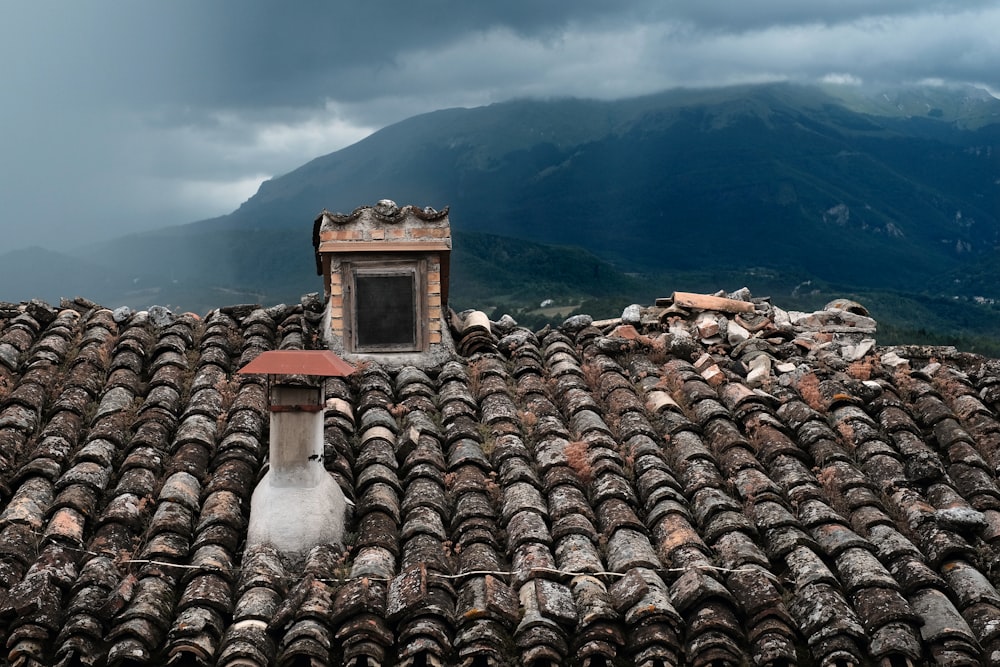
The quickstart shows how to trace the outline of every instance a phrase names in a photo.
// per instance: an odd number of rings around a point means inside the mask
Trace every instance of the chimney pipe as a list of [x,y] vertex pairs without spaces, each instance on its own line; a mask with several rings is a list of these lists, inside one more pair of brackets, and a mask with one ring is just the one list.
[[[262,354],[238,373],[263,373],[269,375],[269,405],[270,421],[269,468],[253,492],[247,540],[248,547],[258,544],[270,544],[294,561],[300,561],[314,545],[329,544],[342,548],[346,508],[346,501],[341,489],[324,465],[323,411],[325,402],[322,382],[316,376],[347,375],[355,369],[328,351],[271,351]],[[312,376],[309,383],[295,382],[303,375]]]
[[314,387],[280,384],[272,384],[269,393],[270,422],[269,427],[269,462],[273,486],[311,488],[320,484],[322,475],[326,474],[323,464],[323,404],[322,387]]

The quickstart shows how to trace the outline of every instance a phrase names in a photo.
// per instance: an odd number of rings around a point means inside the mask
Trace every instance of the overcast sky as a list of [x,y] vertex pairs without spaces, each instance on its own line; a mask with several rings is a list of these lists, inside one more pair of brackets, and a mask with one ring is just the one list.
[[174,0],[166,1],[49,0],[0,4],[0,252],[32,244],[64,249],[131,231],[194,221],[231,211],[255,192],[261,181],[357,141],[378,128],[415,114],[446,107],[483,105],[516,97],[580,96],[607,99],[643,94],[678,86],[701,86],[782,80],[809,81],[831,80],[890,84],[929,81],[975,83],[1000,92],[1000,2],[972,0],[518,0],[400,0],[263,2],[259,0]]

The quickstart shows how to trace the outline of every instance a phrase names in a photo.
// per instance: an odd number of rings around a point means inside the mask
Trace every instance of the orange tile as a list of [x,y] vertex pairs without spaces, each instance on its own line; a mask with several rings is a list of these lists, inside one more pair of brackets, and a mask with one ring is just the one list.
[[51,535],[57,535],[68,538],[74,541],[82,543],[83,535],[83,527],[84,519],[79,513],[70,508],[62,508],[53,515],[47,527],[46,534]]

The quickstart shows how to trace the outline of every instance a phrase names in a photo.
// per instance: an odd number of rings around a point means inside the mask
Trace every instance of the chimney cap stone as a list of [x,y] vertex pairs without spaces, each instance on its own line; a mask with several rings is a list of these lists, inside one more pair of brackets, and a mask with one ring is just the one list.
[[301,375],[331,377],[347,377],[356,371],[355,367],[342,359],[331,350],[270,350],[262,353],[238,371],[239,374],[294,375]]

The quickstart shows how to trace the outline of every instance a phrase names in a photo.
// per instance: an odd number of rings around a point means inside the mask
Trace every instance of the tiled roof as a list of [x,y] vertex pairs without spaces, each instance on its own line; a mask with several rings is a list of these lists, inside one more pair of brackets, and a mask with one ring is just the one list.
[[762,300],[747,308],[701,312],[672,303],[626,310],[624,322],[595,323],[581,316],[539,333],[477,316],[455,317],[462,357],[435,369],[364,367],[354,377],[326,379],[325,461],[353,503],[346,554],[318,546],[296,570],[266,547],[243,552],[250,496],[267,454],[267,417],[264,378],[234,373],[264,350],[316,348],[322,304],[308,298],[296,306],[228,308],[205,316],[107,310],[79,299],[56,309],[37,302],[0,308],[0,636],[11,665],[532,665],[625,663],[643,665],[974,665],[1000,662],[1000,599],[996,553],[1000,545],[1000,363],[951,350],[871,347],[872,320],[850,307],[810,314],[785,313]]

